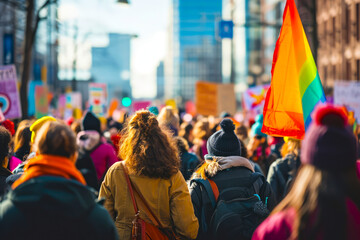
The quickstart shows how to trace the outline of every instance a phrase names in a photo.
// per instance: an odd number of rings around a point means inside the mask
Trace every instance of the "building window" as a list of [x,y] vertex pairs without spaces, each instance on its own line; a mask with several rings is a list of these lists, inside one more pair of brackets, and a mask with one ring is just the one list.
[[328,74],[327,71],[327,66],[324,66],[323,71],[323,81],[326,83],[328,75],[327,77]]
[[336,80],[336,65],[333,65],[333,71],[332,69],[333,75],[333,80]]
[[348,44],[350,43],[350,34],[351,26],[350,21],[351,23],[350,18],[350,8],[347,6],[345,10],[345,26],[344,33],[345,43]]
[[346,80],[351,80],[351,62],[352,61],[348,60],[346,62]]
[[356,33],[357,41],[360,41],[360,3],[357,3],[356,6],[356,27],[357,25],[356,29]]
[[360,61],[359,58],[356,62],[357,74],[356,72],[357,75],[356,80],[359,81],[360,79]]
[[331,45],[335,47],[336,43],[336,24],[335,17],[333,17],[332,20],[332,32],[331,30],[332,38],[332,43]]

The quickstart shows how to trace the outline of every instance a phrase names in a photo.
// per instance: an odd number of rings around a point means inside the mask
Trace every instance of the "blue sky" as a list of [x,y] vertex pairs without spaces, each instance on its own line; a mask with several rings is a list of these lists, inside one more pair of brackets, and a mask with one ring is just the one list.
[[72,57],[72,39],[66,36],[66,32],[71,37],[71,27],[76,23],[79,27],[79,39],[81,46],[78,51],[79,61],[78,68],[85,70],[91,67],[91,57],[90,50],[91,46],[103,46],[107,44],[107,39],[106,34],[110,32],[135,34],[139,36],[132,41],[132,65],[132,84],[134,97],[141,98],[146,98],[153,97],[156,92],[156,66],[165,56],[167,33],[170,5],[170,0],[131,0],[130,5],[125,5],[117,4],[115,0],[61,0],[59,6],[60,18],[62,23],[62,36],[60,40],[62,47],[60,50],[59,63],[66,67]]

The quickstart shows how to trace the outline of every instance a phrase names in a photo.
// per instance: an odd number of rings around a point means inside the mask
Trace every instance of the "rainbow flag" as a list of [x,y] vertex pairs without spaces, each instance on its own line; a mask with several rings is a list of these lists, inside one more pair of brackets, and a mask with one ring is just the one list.
[[283,23],[273,56],[272,75],[271,85],[267,93],[263,112],[264,118],[262,132],[274,136],[286,136],[301,139],[304,137],[305,131],[311,122],[311,113],[317,104],[326,101],[324,93],[315,63],[300,19],[294,0],[287,0],[283,17]]

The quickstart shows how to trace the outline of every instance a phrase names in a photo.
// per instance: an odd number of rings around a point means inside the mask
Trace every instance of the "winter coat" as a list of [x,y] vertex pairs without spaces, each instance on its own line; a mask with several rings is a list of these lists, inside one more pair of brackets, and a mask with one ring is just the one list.
[[[198,227],[198,221],[195,216],[191,201],[190,195],[185,181],[180,171],[168,179],[154,178],[150,178],[142,175],[138,176],[130,173],[129,176],[132,183],[142,194],[153,212],[165,228],[171,228],[179,235],[186,238],[195,239],[197,235]],[[102,184],[100,189],[99,198],[106,198],[104,206],[109,212],[116,225],[120,238],[126,240],[131,239],[132,222],[134,219],[135,214],[133,205],[123,170],[122,162],[117,162],[108,171]],[[149,223],[153,223],[149,217],[149,214],[140,200],[136,197],[137,204],[140,210],[140,217]]]
[[180,154],[181,162],[181,166],[180,170],[183,175],[185,180],[189,180],[195,169],[199,166],[200,162],[199,158],[194,154],[192,153],[186,152],[184,152]]
[[6,183],[6,178],[11,175],[13,174],[6,168],[2,167],[0,167],[0,197],[6,193],[8,189],[8,187]]
[[[253,235],[252,240],[284,240],[289,239],[292,233],[293,229],[293,225],[296,215],[295,209],[291,208],[290,209],[283,211],[277,213],[267,218],[256,230]],[[352,201],[348,200],[346,203],[348,212],[347,225],[348,240],[355,240],[360,239],[360,211]],[[316,239],[319,240],[323,239],[320,234]]]
[[100,135],[97,131],[93,131],[89,130],[90,131],[85,131],[79,132],[77,138],[77,142],[81,149],[89,152],[94,164],[96,171],[98,182],[101,183],[104,176],[109,167],[111,167],[114,163],[118,161],[114,148],[109,144],[102,140]]
[[118,239],[116,229],[106,209],[96,203],[95,196],[87,187],[76,181],[72,180],[68,180],[62,177],[46,176],[41,176],[29,180],[23,183],[13,190],[8,193],[0,204],[0,227],[1,239],[5,239],[9,240],[14,239],[62,239]]
[[[247,192],[246,196],[227,196],[232,199],[238,197],[249,197],[254,195],[252,194],[259,194],[262,201],[268,197],[267,207],[270,212],[275,206],[275,201],[270,185],[264,180],[260,188],[260,193],[256,193],[253,184],[253,174],[258,174],[245,167],[232,167],[227,169],[223,169],[220,164],[208,166],[207,172],[209,179],[213,180],[216,184],[220,193],[219,197],[221,197],[221,193],[228,189],[236,187],[242,188],[245,190],[238,192]],[[201,212],[203,207],[206,209],[204,213],[205,221],[206,225],[209,226],[211,218],[213,214],[214,210],[211,204],[211,202],[205,189],[195,181],[190,181],[190,193],[196,216],[199,220],[200,227],[199,228],[199,233],[197,239],[209,239],[209,237],[202,227],[202,221],[203,221]],[[192,178],[196,178],[200,177],[195,174]]]
[[75,162],[76,167],[81,173],[85,179],[87,185],[93,188],[98,191],[100,185],[97,178],[96,171],[93,161],[90,155],[86,150],[85,152],[82,148],[81,150],[80,148],[78,157],[76,163]]
[[298,169],[301,163],[300,157],[293,154],[287,154],[284,158],[278,159],[272,163],[269,169],[267,180],[270,184],[274,194],[278,203],[283,199],[288,192],[291,184],[288,180],[294,179],[296,175]]

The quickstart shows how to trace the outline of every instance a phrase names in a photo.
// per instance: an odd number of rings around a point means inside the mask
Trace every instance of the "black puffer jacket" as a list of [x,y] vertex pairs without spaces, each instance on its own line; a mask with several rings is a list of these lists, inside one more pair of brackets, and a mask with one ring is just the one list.
[[[212,180],[215,182],[218,188],[221,197],[223,191],[236,187],[245,191],[238,191],[239,196],[224,196],[229,199],[239,197],[248,197],[254,194],[258,193],[263,201],[267,196],[268,198],[267,205],[270,212],[275,206],[275,202],[270,185],[264,179],[260,188],[260,192],[255,192],[253,185],[253,176],[259,173],[254,173],[247,168],[243,167],[232,167],[232,168],[217,172],[215,176],[210,178]],[[209,225],[214,210],[213,209],[209,198],[206,191],[203,186],[197,183],[198,182],[191,181],[190,186],[190,192],[195,212],[195,214],[199,221],[199,231],[197,239],[209,239],[208,233],[205,232],[201,223],[203,222],[201,211],[204,206],[206,210],[204,218],[207,225]]]
[[31,179],[20,185],[14,190],[9,192],[0,204],[0,227],[1,239],[86,239],[118,239],[117,231],[111,218],[106,209],[96,203],[94,194],[85,186],[75,181],[59,177],[43,176]]
[[267,180],[270,184],[274,193],[276,199],[278,203],[283,199],[288,192],[291,184],[291,178],[293,179],[296,175],[298,169],[301,163],[300,157],[293,154],[288,154],[283,158],[278,159],[272,163],[269,169]]

